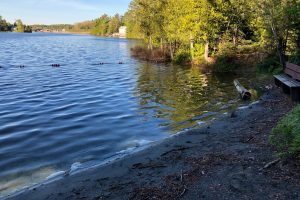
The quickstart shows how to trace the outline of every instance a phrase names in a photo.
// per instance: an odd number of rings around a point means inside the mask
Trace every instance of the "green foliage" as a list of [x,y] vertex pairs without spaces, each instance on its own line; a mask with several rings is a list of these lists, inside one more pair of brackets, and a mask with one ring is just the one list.
[[90,32],[95,35],[102,36],[110,36],[115,33],[118,33],[119,31],[119,27],[123,24],[122,21],[122,17],[117,14],[115,16],[111,17],[105,14],[99,18],[95,20],[94,21],[94,26],[91,30]]
[[114,33],[118,33],[119,31],[119,27],[122,25],[121,18],[119,15],[119,14],[114,15],[116,16],[111,17],[108,23],[108,25],[107,34],[111,34],[110,35]]
[[261,62],[257,64],[256,69],[257,67],[257,72],[261,74],[277,74],[282,73],[282,68],[280,64],[280,62],[277,56],[273,55],[266,58]]
[[12,31],[11,30],[12,25],[7,22],[6,21],[6,20],[1,17],[3,16],[0,16],[0,32]]
[[24,26],[24,32],[27,33],[31,33],[32,31],[32,27],[30,26]]
[[177,64],[185,64],[191,62],[191,55],[189,51],[185,50],[178,50],[175,55],[173,62]]
[[236,65],[235,57],[230,56],[225,54],[226,55],[221,55],[217,56],[215,63],[213,65],[213,71],[218,72],[230,72],[237,68],[237,63]]
[[91,30],[95,27],[95,23],[92,19],[92,21],[86,21],[78,23],[77,23],[72,26],[71,27],[67,25],[67,27],[63,28],[62,28],[59,30],[65,29],[65,31],[74,32],[84,33],[88,33],[92,31]]
[[247,54],[255,52],[262,52],[261,48],[259,43],[251,41],[252,40],[242,40],[240,44],[236,46],[236,50],[238,54]]
[[220,57],[232,57],[237,54],[237,46],[235,45],[231,42],[228,42],[227,41],[219,43],[218,49],[219,49],[217,54],[219,58]]
[[16,32],[24,33],[25,31],[25,27],[22,21],[20,19],[16,21]]
[[231,60],[239,54],[249,54],[259,51],[270,54],[277,51],[281,64],[287,54],[295,56],[300,63],[300,53],[295,53],[296,49],[300,49],[300,31],[299,27],[300,21],[300,0],[230,0],[226,1],[222,0],[155,0],[151,1],[147,0],[132,0],[129,9],[124,18],[129,37],[144,38],[147,43],[149,48],[156,47],[162,47],[169,51],[170,56],[174,59],[182,58],[180,51],[188,46],[190,55],[195,60],[200,60],[204,58],[208,61],[210,61],[209,57],[216,57],[218,63],[231,63],[224,68],[229,69],[233,68]]
[[295,46],[295,36],[300,34],[298,30],[300,21],[299,15],[300,15],[300,0],[262,0],[258,2],[258,10],[257,10],[260,15],[262,19],[262,24],[265,28],[266,43],[276,49],[281,65],[284,66],[285,64],[285,56],[288,54],[292,54],[296,51],[295,49],[299,44]]
[[[74,25],[68,24],[60,24],[44,25],[41,24],[31,25],[33,31],[41,30],[58,31],[62,31],[64,29],[65,31],[72,32],[73,27],[75,27],[79,24],[81,23],[79,23]],[[81,22],[84,23],[86,22]]]
[[202,44],[195,44],[194,51],[194,57],[195,59],[200,58],[202,58],[204,54],[205,50],[204,45]]
[[33,25],[32,28],[34,30],[47,30],[55,32],[59,32],[63,31],[67,32],[84,33],[90,33],[95,35],[104,36],[110,36],[114,34],[119,32],[119,27],[123,25],[122,18],[123,17],[118,14],[114,15],[116,16],[111,17],[105,14],[101,16],[101,17],[94,20],[86,21],[73,24],[75,25],[68,24],[64,24],[44,25]]
[[229,72],[234,70],[237,66],[236,62],[237,46],[233,44],[233,43],[223,39],[222,42],[219,43],[218,47],[218,51],[215,56],[215,62],[213,65],[213,71],[220,72]]
[[108,15],[104,14],[105,15],[102,15],[99,19],[95,20],[95,26],[91,32],[91,33],[95,35],[104,36],[106,35],[108,31],[108,27],[109,21],[110,19]]
[[271,144],[275,145],[278,148],[280,155],[285,156],[296,156],[298,159],[300,155],[300,106],[297,106],[283,119],[279,122],[277,126],[273,129],[272,134],[271,134],[269,139]]

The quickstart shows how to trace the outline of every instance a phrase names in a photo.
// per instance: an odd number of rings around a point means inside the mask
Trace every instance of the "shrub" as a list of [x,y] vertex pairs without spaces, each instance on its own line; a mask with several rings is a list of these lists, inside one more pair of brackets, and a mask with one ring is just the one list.
[[236,46],[231,42],[221,42],[218,47],[218,51],[217,56],[224,56],[231,57],[236,55],[237,53],[237,46]]
[[282,68],[280,62],[278,58],[278,56],[270,56],[266,58],[256,66],[257,72],[263,74],[278,74],[282,72]]
[[245,41],[245,44],[239,45],[237,47],[237,52],[240,54],[247,54],[251,53],[258,52],[260,51],[260,47],[258,43],[246,43]]
[[183,50],[178,50],[175,55],[174,58],[173,62],[177,64],[185,64],[190,62],[191,60],[191,55],[189,51]]
[[152,62],[166,62],[170,60],[168,53],[158,48],[154,48],[153,50],[150,50],[143,46],[136,46],[132,48],[131,49],[131,54],[132,56],[137,58],[140,59]]
[[269,138],[270,143],[276,146],[278,149],[281,156],[294,156],[298,158],[300,158],[300,106],[297,106],[283,119],[279,122],[277,126],[273,129],[271,134]]
[[235,45],[231,42],[221,42],[218,47],[218,51],[214,58],[214,62],[212,66],[213,71],[218,72],[230,72],[236,69],[237,67],[237,56],[236,58],[237,49]]
[[230,72],[236,69],[237,67],[236,58],[233,56],[224,55],[221,55],[217,56],[214,64],[213,65],[213,71],[220,72]]

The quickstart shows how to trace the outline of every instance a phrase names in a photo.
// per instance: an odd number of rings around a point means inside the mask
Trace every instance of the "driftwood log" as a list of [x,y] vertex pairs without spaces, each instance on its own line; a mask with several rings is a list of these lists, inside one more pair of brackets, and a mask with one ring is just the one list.
[[234,84],[241,97],[243,100],[247,100],[251,98],[251,93],[246,89],[242,86],[238,80],[234,80]]

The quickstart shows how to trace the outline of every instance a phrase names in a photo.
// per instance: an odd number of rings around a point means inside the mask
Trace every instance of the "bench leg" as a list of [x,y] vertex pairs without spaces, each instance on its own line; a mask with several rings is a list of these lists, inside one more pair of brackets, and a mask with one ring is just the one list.
[[276,78],[274,78],[275,85],[278,87],[281,87],[281,82]]
[[297,88],[291,88],[290,91],[291,99],[294,101],[299,101],[300,94],[299,96],[299,94],[300,90]]
[[282,91],[286,94],[291,94],[291,88],[290,88],[284,84],[281,85]]

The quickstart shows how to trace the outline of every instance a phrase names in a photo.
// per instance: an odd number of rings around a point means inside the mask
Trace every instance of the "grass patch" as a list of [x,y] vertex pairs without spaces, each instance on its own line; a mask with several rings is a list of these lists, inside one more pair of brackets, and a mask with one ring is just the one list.
[[269,139],[270,143],[274,145],[278,150],[279,151],[279,155],[285,157],[296,157],[299,161],[300,155],[300,105],[299,105],[293,109],[288,115],[279,122],[277,126],[273,129]]

